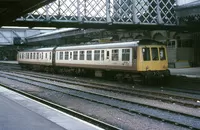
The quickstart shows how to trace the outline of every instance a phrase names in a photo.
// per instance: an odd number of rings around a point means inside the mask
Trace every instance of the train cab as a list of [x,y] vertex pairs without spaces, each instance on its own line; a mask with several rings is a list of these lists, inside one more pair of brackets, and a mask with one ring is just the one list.
[[137,69],[144,77],[149,78],[154,78],[167,77],[171,74],[170,73],[168,69],[168,59],[167,55],[166,46],[162,45],[163,44],[157,45],[158,44],[153,44],[151,45],[144,45],[138,46],[138,54]]

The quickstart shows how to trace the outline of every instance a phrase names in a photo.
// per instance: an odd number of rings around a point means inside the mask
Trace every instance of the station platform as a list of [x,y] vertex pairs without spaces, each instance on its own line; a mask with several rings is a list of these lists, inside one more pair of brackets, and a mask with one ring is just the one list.
[[191,78],[200,78],[200,67],[196,67],[192,68],[169,68],[171,75],[179,76],[183,76]]
[[18,61],[0,61],[0,63],[11,64],[18,64]]
[[22,95],[7,89],[1,86],[0,87],[0,130],[102,130],[102,128],[100,128],[89,123],[62,112],[33,100]]

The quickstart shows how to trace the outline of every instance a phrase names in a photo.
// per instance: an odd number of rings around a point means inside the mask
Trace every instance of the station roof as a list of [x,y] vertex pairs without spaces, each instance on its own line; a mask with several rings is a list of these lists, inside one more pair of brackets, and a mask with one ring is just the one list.
[[187,4],[185,4],[181,6],[176,7],[177,16],[180,17],[185,17],[197,15],[200,15],[200,0],[198,0]]
[[44,5],[45,5],[51,2],[56,1],[54,0],[0,0],[0,26],[2,26],[11,22],[19,17],[24,15],[41,7]]

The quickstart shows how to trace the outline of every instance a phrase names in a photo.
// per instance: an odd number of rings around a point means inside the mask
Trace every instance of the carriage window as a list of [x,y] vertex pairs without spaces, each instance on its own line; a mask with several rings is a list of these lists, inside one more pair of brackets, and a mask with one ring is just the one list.
[[159,47],[160,59],[161,60],[166,60],[165,49],[166,48],[161,47],[160,49]]
[[80,60],[84,60],[84,56],[85,52],[84,51],[80,51]]
[[153,61],[158,60],[159,60],[158,53],[158,48],[151,48],[152,54],[152,60],[155,60]]
[[129,61],[130,59],[130,49],[122,49],[122,61]]
[[74,51],[73,54],[73,60],[77,60],[78,58],[78,51]]
[[43,58],[43,53],[42,51],[41,58],[42,60]]
[[50,51],[49,59],[51,60],[51,53]]
[[87,51],[87,60],[92,60],[92,51]]
[[28,52],[27,57],[29,60],[29,54]]
[[39,53],[37,53],[37,59],[39,59]]
[[33,53],[33,59],[35,59],[35,53]]
[[119,51],[117,50],[112,50],[112,61],[118,61],[118,59],[119,53],[118,55]]
[[32,53],[30,53],[30,59],[32,59]]
[[59,56],[60,60],[63,60],[63,52],[60,52],[60,58]]
[[145,47],[146,48],[142,48],[143,58],[144,61],[150,61],[150,49]]
[[45,59],[47,59],[47,53],[45,53]]
[[39,53],[39,58],[42,59],[42,53]]
[[103,62],[104,58],[104,50],[101,50],[101,59]]
[[94,53],[94,60],[100,60],[100,50],[95,50]]
[[65,52],[65,60],[68,60],[69,54],[69,52]]

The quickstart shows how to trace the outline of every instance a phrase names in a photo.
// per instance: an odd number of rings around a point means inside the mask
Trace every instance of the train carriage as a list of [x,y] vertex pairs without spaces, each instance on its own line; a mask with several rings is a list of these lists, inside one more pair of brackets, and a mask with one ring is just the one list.
[[[42,67],[49,66],[55,70],[60,70],[64,73],[67,72],[84,73],[88,73],[93,74],[97,77],[109,76],[119,78],[117,79],[125,78],[131,80],[135,80],[135,77],[139,77],[145,80],[149,80],[153,78],[164,78],[169,76],[167,55],[166,52],[166,47],[162,44],[158,42],[150,40],[142,40],[138,41],[126,42],[113,43],[99,44],[68,46],[50,48],[46,48],[19,52],[19,58],[18,60],[21,65],[34,64],[41,65]],[[47,59],[43,58],[45,54],[49,54]]]
[[52,48],[45,48],[31,49],[18,52],[18,54],[17,59],[19,64],[20,64],[22,68],[26,68],[33,69],[31,68],[35,67],[43,69],[45,65],[46,66],[52,66],[52,54],[54,47],[50,47]]

